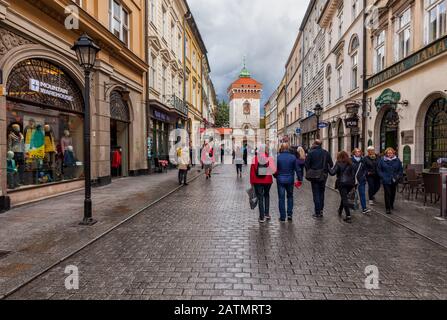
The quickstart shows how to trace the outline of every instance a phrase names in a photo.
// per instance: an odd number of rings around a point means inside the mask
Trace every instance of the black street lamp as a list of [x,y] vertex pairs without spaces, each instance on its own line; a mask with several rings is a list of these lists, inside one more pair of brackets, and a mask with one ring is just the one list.
[[320,139],[320,118],[322,114],[323,110],[323,109],[320,104],[316,104],[315,108],[314,109],[314,114],[316,115],[317,121],[317,139]]
[[87,34],[83,34],[75,43],[71,49],[75,51],[80,65],[84,71],[85,79],[84,102],[85,106],[84,114],[85,112],[84,121],[84,154],[85,188],[84,211],[84,217],[80,225],[90,226],[98,222],[92,218],[91,184],[91,163],[90,150],[91,146],[90,137],[90,77],[91,71],[95,64],[96,56],[100,49]]

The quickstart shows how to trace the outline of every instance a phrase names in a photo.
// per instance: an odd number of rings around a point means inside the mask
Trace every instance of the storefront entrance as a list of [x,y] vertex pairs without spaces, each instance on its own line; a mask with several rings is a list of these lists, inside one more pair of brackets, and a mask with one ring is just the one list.
[[129,109],[122,93],[118,91],[112,91],[111,95],[110,104],[111,115],[110,124],[110,143],[111,175],[113,177],[125,177],[129,175],[129,149],[128,145],[129,141],[129,123],[130,119],[129,114]]
[[72,181],[83,178],[84,159],[83,130],[83,102],[82,93],[73,79],[65,72],[63,68],[43,59],[28,59],[17,64],[12,70],[9,76],[6,88],[7,94],[6,114],[7,122],[7,148],[5,156],[7,160],[7,181],[8,191],[24,190],[35,187]]
[[392,148],[398,151],[398,143],[399,121],[399,116],[394,108],[389,107],[389,109],[385,111],[381,124],[380,129],[380,152],[382,153],[388,148]]
[[444,98],[439,98],[431,104],[426,114],[425,121],[424,164],[427,169],[440,158],[447,158],[447,100]]

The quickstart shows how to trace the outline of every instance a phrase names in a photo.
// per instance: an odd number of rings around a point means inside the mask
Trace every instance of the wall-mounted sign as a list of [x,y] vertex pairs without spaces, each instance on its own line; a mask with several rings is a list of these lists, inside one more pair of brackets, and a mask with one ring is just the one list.
[[74,100],[73,96],[69,95],[69,91],[66,89],[52,85],[48,83],[34,79],[29,79],[29,86],[30,90],[35,92],[39,92],[43,94],[48,95],[68,101],[72,101]]
[[408,131],[403,131],[401,132],[402,140],[402,144],[406,144],[406,145],[410,144],[414,144],[414,130],[406,130]]
[[170,116],[165,113],[155,110],[153,110],[153,112],[154,118],[155,118],[162,121],[166,122],[170,122]]
[[330,126],[329,125],[327,122],[321,122],[318,124],[318,128],[320,129],[324,129]]
[[390,89],[385,89],[382,93],[375,101],[375,105],[378,110],[383,106],[386,105],[395,105],[399,102],[401,98],[401,94]]
[[346,113],[351,114],[357,114],[360,107],[361,106],[357,103],[349,103],[345,105],[346,109]]
[[408,70],[413,68],[418,65],[439,55],[447,50],[447,36],[444,36],[432,44],[411,55],[405,59],[377,74],[367,80],[367,88],[370,89]]
[[345,119],[345,126],[348,128],[358,128],[359,126],[359,118],[357,117],[352,117]]
[[296,128],[295,133],[298,135],[300,135],[302,131],[301,128]]

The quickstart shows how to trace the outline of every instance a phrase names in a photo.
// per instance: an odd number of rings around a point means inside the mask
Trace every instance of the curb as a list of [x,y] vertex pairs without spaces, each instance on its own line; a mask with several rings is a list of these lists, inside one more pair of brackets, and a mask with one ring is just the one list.
[[[44,269],[40,271],[21,284],[10,290],[4,294],[0,295],[0,300],[3,300],[21,289],[30,283],[54,268],[58,265],[96,242],[105,236],[129,221],[144,211],[178,191],[185,186],[178,186],[164,195],[134,212],[127,218],[96,237],[80,247],[71,253],[70,253]],[[198,175],[189,179],[188,183],[192,182],[205,174],[201,172]]]

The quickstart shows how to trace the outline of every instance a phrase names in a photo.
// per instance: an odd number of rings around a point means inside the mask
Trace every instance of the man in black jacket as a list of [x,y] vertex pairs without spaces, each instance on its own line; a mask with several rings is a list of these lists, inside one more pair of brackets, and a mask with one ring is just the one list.
[[[309,152],[305,162],[306,174],[306,178],[311,182],[313,197],[315,208],[315,212],[313,217],[318,218],[322,218],[323,214],[325,195],[325,190],[329,169],[333,167],[333,161],[329,152],[322,148],[322,143],[320,140],[316,140],[313,145],[311,150]],[[323,173],[320,178],[310,178],[308,174],[310,170],[314,171],[319,170]]]

